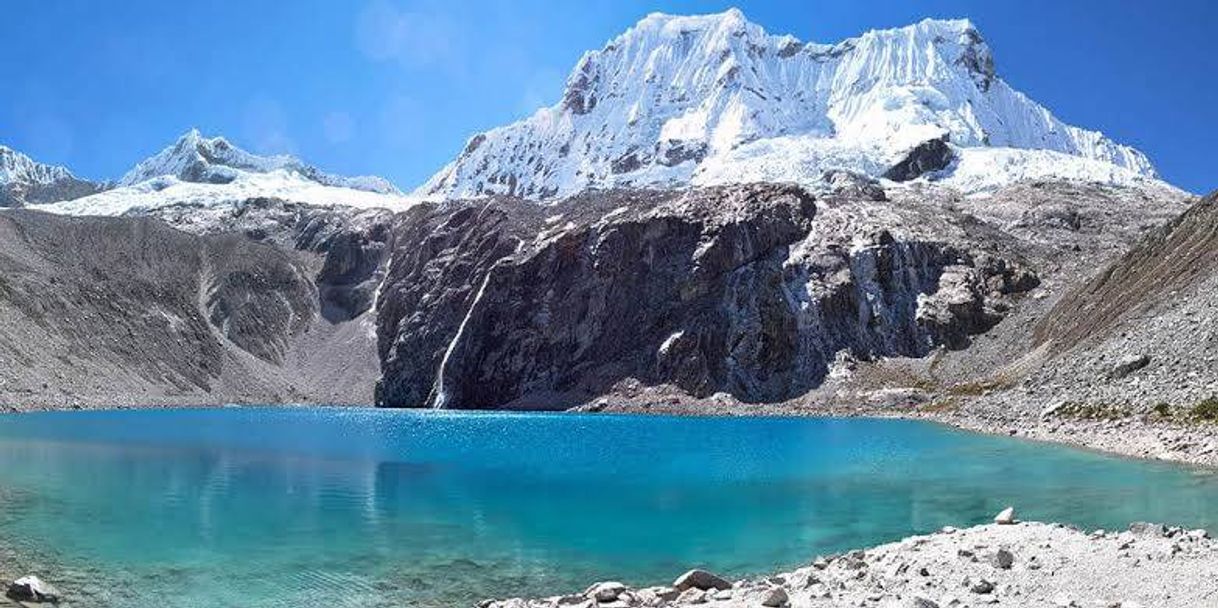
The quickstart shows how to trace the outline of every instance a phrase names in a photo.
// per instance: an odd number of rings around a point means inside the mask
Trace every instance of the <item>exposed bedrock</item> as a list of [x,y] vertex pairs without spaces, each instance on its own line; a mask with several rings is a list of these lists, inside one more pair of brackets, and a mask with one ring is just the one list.
[[1008,297],[1036,286],[1036,277],[1016,263],[936,240],[897,237],[883,228],[859,234],[822,234],[815,230],[821,210],[811,194],[795,186],[757,185],[662,193],[598,193],[546,207],[509,200],[422,207],[400,216],[394,241],[413,245],[396,249],[377,309],[382,375],[376,398],[382,406],[475,408],[568,406],[604,392],[623,379],[674,385],[698,397],[724,391],[746,401],[772,401],[797,395],[820,384],[839,350],[863,358],[891,355],[923,355],[939,344],[957,348],[1001,319]]
[[882,177],[895,181],[902,182],[915,179],[925,174],[945,169],[951,164],[955,156],[945,137],[923,142],[915,147],[899,162],[887,170]]

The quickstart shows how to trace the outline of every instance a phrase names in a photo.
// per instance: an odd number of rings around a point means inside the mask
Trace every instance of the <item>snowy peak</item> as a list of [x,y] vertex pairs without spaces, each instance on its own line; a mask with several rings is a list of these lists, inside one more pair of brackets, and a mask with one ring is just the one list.
[[328,174],[289,155],[260,156],[245,151],[221,137],[205,137],[197,130],[192,129],[163,150],[138,164],[122,178],[114,188],[91,195],[61,199],[56,203],[39,207],[45,212],[75,215],[115,215],[140,214],[176,207],[189,208],[194,224],[207,225],[245,206],[250,200],[271,198],[319,206],[341,206],[359,208],[403,209],[420,201],[404,195],[388,181],[378,177],[347,177]]
[[29,204],[55,202],[87,195],[101,190],[105,186],[76,178],[67,168],[37,162],[26,155],[0,144],[0,207],[17,207]]
[[400,194],[396,187],[381,177],[347,177],[328,174],[289,155],[259,156],[240,149],[222,137],[205,138],[197,129],[192,129],[167,148],[138,164],[118,182],[123,186],[131,186],[157,178],[172,177],[185,182],[211,184],[229,184],[245,174],[259,174],[284,171],[322,185],[361,190],[381,194]]
[[[473,137],[462,154],[421,188],[422,193],[455,197],[505,193],[534,198],[568,195],[592,187],[707,184],[745,180],[816,182],[826,170],[843,169],[880,177],[932,139],[951,144],[945,160],[958,164],[981,148],[1047,151],[1053,163],[1085,161],[1075,173],[1091,175],[1093,164],[1116,168],[1119,179],[1152,179],[1155,171],[1144,155],[1094,132],[1063,124],[1044,108],[1008,86],[996,73],[991,49],[968,20],[927,20],[902,28],[869,32],[833,45],[802,42],[791,36],[773,36],[734,9],[716,15],[686,16],[651,14],[599,50],[586,53],[570,74],[559,102],[524,120]],[[944,165],[933,176],[951,181],[951,166]]]

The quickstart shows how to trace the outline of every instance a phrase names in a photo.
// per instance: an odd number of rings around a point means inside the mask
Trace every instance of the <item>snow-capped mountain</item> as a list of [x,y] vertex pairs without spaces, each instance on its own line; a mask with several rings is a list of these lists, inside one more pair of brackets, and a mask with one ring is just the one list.
[[139,163],[119,180],[116,187],[96,194],[39,207],[48,212],[81,215],[118,215],[143,212],[178,205],[223,211],[255,198],[273,198],[325,206],[340,205],[365,208],[401,208],[417,202],[415,198],[404,195],[391,183],[380,177],[347,177],[326,173],[290,155],[260,156],[243,150],[221,137],[206,138],[193,128],[170,146]]
[[833,45],[800,42],[795,37],[770,35],[735,9],[709,16],[650,15],[600,50],[586,53],[569,77],[561,101],[523,120],[472,137],[461,154],[422,187],[419,192],[456,198],[503,192],[536,199],[570,194],[592,187],[703,184],[749,181],[817,182],[827,169],[845,169],[877,177],[907,179],[925,174],[966,191],[986,190],[1027,177],[1061,177],[1115,183],[1154,181],[1155,169],[1142,153],[1099,134],[1063,123],[1042,106],[1012,88],[996,74],[990,49],[970,22],[929,20],[898,29],[871,32]]
[[0,144],[0,207],[16,207],[28,204],[45,203],[71,199],[94,193],[104,188],[104,185],[77,178],[65,167],[40,163],[23,154]]
[[245,151],[235,146],[222,137],[204,138],[197,129],[192,129],[167,148],[138,164],[118,181],[121,186],[131,186],[157,177],[172,176],[186,182],[220,184],[232,183],[243,173],[270,173],[276,171],[285,171],[322,185],[360,190],[382,194],[401,194],[395,186],[383,178],[371,176],[348,177],[328,174],[289,155],[259,156]]

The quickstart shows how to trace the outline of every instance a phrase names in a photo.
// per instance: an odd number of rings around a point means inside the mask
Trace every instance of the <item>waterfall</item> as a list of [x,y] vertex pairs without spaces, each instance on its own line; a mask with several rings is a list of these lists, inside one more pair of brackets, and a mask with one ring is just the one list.
[[451,357],[469,322],[473,315],[475,309],[483,297],[491,278],[493,270],[498,266],[496,262],[487,272],[472,302],[452,339],[445,350],[438,369],[433,391],[435,395],[433,409],[444,409],[449,399],[445,382],[445,372]]

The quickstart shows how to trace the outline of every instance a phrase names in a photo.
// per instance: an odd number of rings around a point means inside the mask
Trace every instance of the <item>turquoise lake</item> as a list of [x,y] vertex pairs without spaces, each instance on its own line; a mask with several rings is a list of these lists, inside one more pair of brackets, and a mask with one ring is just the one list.
[[308,408],[229,408],[225,409],[48,413],[0,415],[0,543],[5,574],[37,573],[61,588],[70,606],[198,608],[466,606],[489,595],[550,594],[582,589],[592,581],[614,579],[637,585],[665,583],[690,567],[703,566],[733,577],[804,565],[816,555],[893,540],[912,534],[985,522],[1009,503],[1026,519],[1057,520],[1085,527],[1122,528],[1133,520],[1149,520],[1204,527],[1218,525],[1218,476],[1200,470],[1125,459],[1009,438],[982,436],[915,421],[859,419],[689,418],[593,415],[460,413]]

